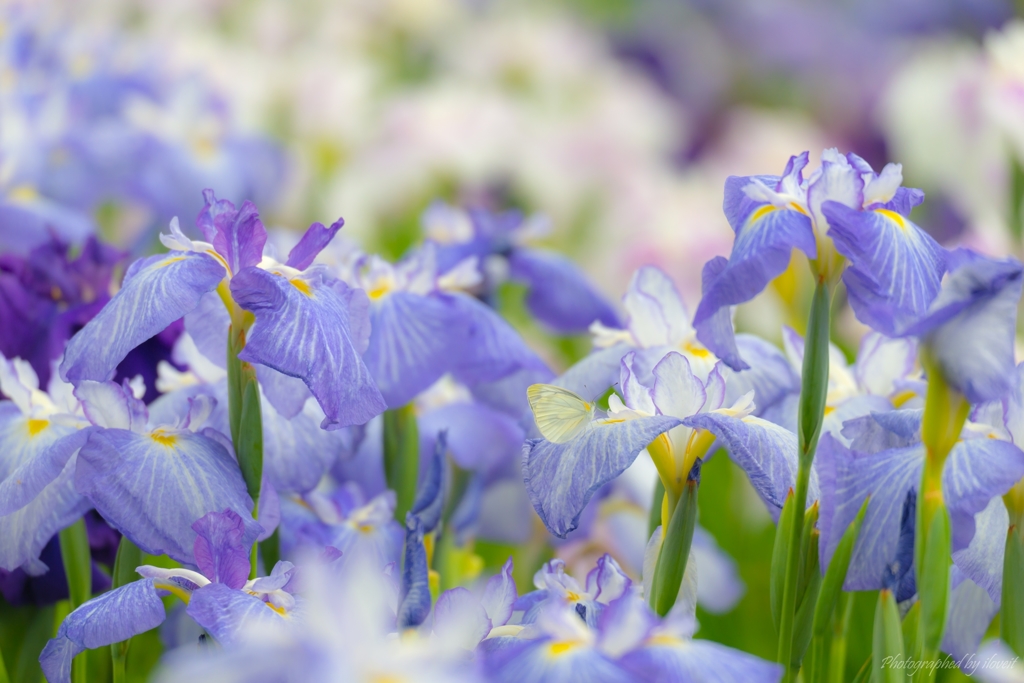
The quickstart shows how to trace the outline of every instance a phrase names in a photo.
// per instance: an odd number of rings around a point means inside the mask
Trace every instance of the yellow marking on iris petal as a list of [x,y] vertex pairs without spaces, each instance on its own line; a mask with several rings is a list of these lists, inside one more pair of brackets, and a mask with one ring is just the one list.
[[710,358],[712,355],[710,351],[698,343],[691,341],[687,341],[682,346],[683,350],[697,358],[704,359]]
[[177,440],[177,436],[173,434],[169,434],[161,430],[157,430],[150,434],[150,438],[161,445],[170,447],[175,445]]
[[313,294],[312,290],[307,282],[298,278],[290,279],[289,282],[292,286],[308,298],[312,298]]
[[566,601],[568,602],[575,603],[580,601],[581,597],[580,595],[572,591],[568,591],[566,595]]
[[287,616],[287,612],[285,608],[275,605],[271,602],[265,602],[266,606],[268,607],[283,617]]
[[378,300],[386,295],[391,291],[391,287],[387,284],[382,284],[375,287],[367,292],[368,297],[372,300]]
[[357,526],[357,530],[364,535],[372,533],[374,529],[373,525],[367,524],[362,524]]
[[876,209],[875,212],[888,218],[896,223],[900,229],[905,231],[909,228],[906,219],[898,213],[887,209]]
[[894,408],[899,408],[917,395],[913,390],[904,390],[894,395],[891,400]]
[[29,419],[27,424],[29,436],[34,437],[44,430],[49,426],[49,421],[42,419]]
[[39,198],[39,194],[36,188],[31,185],[24,184],[16,187],[9,191],[8,198],[15,201],[28,202],[34,201]]
[[613,424],[625,422],[625,418],[608,418],[601,421],[602,424]]
[[666,634],[659,634],[648,639],[647,644],[650,645],[675,646],[680,644],[683,641],[678,637]]
[[376,675],[370,675],[368,679],[367,679],[369,683],[405,683],[406,679],[388,674],[380,674]]
[[798,212],[808,217],[808,215],[804,208],[792,201],[787,207]]
[[828,416],[829,415],[836,410],[835,406],[829,406],[827,405],[824,410],[824,416]]
[[555,657],[563,655],[574,648],[578,646],[578,642],[568,641],[560,641],[551,643],[548,647],[549,654],[553,657]]
[[188,605],[192,594],[176,584],[170,582],[154,581],[154,587],[159,590],[164,590],[178,597],[184,603]]
[[774,205],[768,204],[767,205],[760,207],[751,214],[749,221],[751,223],[755,222],[761,218],[778,209]]
[[156,267],[161,268],[166,267],[176,262],[179,262],[185,260],[186,256],[172,256],[159,263]]

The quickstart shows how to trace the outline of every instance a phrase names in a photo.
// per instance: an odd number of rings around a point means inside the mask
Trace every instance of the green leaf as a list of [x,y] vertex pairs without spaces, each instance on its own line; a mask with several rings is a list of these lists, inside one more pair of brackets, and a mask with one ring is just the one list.
[[919,647],[918,638],[920,626],[921,602],[915,601],[911,608],[906,613],[902,622],[902,633],[905,653],[909,656],[913,655],[917,656]]
[[698,514],[698,493],[702,460],[698,457],[689,473],[678,502],[670,520],[656,564],[652,585],[651,605],[659,615],[665,616],[674,605],[678,597],[690,552],[696,519]]
[[275,529],[275,531],[264,541],[259,544],[264,566],[269,573],[280,559],[280,544],[279,529]]
[[39,656],[49,639],[55,635],[54,630],[56,611],[54,606],[48,606],[38,610],[34,615],[29,623],[14,666],[11,670],[13,683],[38,683],[44,679],[38,660]]
[[875,683],[903,683],[906,679],[905,669],[901,666],[905,661],[901,624],[895,598],[889,590],[881,590],[879,594],[879,599],[875,615],[873,638],[873,647],[871,680]]
[[825,574],[815,609],[813,629],[815,635],[823,635],[827,629],[840,596],[850,563],[853,549],[869,503],[869,499],[865,499],[857,515],[844,533],[833,555]]
[[818,544],[820,533],[815,527],[818,517],[818,506],[816,502],[806,511],[801,542],[800,559],[801,559],[798,583],[797,609],[794,621],[794,625],[791,663],[794,671],[799,668],[811,639],[814,611],[820,589],[822,578],[819,568]]
[[660,477],[656,477],[655,486],[648,518],[648,527],[647,538],[650,539],[654,532],[662,523],[661,516],[663,499],[665,494],[665,487]]
[[411,509],[414,502],[418,478],[419,456],[419,445],[418,426],[413,405],[409,404],[401,408],[385,411],[383,439],[384,445],[384,464],[386,480],[389,488],[396,492],[396,501],[395,518],[404,525],[406,513]]
[[[1019,519],[1013,519],[1007,537],[1005,548],[1000,621],[1000,638],[1011,647],[1018,656],[1024,656],[1024,582],[1019,579],[1024,576],[1024,527]],[[1008,580],[1008,577],[1017,577],[1017,580]]]
[[801,459],[813,460],[813,453],[819,437],[825,411],[829,374],[829,360],[830,310],[831,298],[828,285],[824,282],[819,282],[815,290],[812,302],[805,342],[802,373],[801,392],[799,399],[798,420],[798,431]]
[[[115,560],[112,576],[112,588],[117,588],[139,579],[136,568],[143,564],[142,551],[125,536],[122,536]],[[128,653],[133,639],[128,640],[110,645],[113,683],[124,683],[126,679],[126,665]]]
[[80,518],[75,522],[59,532],[59,537],[63,563],[68,583],[70,606],[72,611],[83,604],[91,597],[92,587],[92,566],[87,531],[85,525],[84,518]]
[[778,521],[772,555],[770,583],[770,601],[773,623],[778,631],[780,624],[780,618],[789,544],[792,528],[794,501],[794,494],[791,488],[785,501]]
[[239,465],[250,496],[254,502],[254,517],[257,509],[261,489],[263,465],[263,436],[260,397],[258,385],[252,365],[245,363],[239,376],[244,384],[241,391],[241,406],[238,439],[234,441]]
[[918,567],[918,590],[920,605],[921,643],[926,657],[936,657],[941,644],[947,617],[950,588],[951,535],[949,516],[945,506],[940,504],[932,516],[926,533],[922,566]]

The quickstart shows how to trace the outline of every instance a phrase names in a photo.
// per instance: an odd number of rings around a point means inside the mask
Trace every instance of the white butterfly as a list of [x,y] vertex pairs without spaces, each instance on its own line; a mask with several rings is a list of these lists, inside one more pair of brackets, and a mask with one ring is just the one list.
[[595,414],[595,405],[585,401],[574,393],[563,388],[547,384],[535,384],[528,387],[527,394],[538,428],[543,436],[550,442],[560,444],[570,441],[580,434],[592,420]]

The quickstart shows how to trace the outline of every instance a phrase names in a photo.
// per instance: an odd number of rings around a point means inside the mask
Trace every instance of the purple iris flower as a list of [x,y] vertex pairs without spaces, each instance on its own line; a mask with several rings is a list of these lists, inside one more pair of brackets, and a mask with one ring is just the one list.
[[230,202],[216,199],[212,191],[203,192],[207,203],[196,222],[209,242],[191,241],[180,231],[176,220],[171,222],[171,234],[161,238],[172,251],[136,261],[128,270],[121,291],[69,342],[61,367],[61,377],[76,384],[86,380],[103,381],[113,376],[114,369],[130,350],[197,308],[205,295],[217,289],[226,305],[241,307],[255,316],[239,358],[303,381],[326,414],[321,426],[328,429],[363,423],[384,410],[384,402],[360,356],[367,336],[366,296],[310,264],[343,224],[340,220],[328,228],[315,222],[282,264],[262,256],[267,234],[253,204],[246,202],[238,209]]
[[356,259],[350,279],[369,294],[371,331],[365,361],[389,408],[396,408],[406,404],[448,372],[469,386],[496,381],[523,370],[547,371],[546,365],[499,315],[478,300],[463,291],[480,280],[473,261],[464,261],[446,272],[438,269],[434,245],[429,244],[394,266],[372,255]]
[[564,562],[557,559],[548,562],[536,572],[533,579],[536,590],[519,597],[515,605],[515,610],[524,612],[523,623],[530,623],[536,620],[546,604],[553,603],[567,603],[583,621],[592,627],[596,627],[601,612],[613,601],[625,594],[631,589],[633,582],[610,555],[606,554],[599,558],[595,566],[587,575],[582,585],[570,575],[566,574]]
[[[889,164],[877,175],[864,160],[852,153],[844,156],[832,149],[823,152],[821,167],[805,178],[808,153],[792,157],[781,176],[730,177],[726,182],[724,212],[737,235],[729,259],[718,257],[705,264],[703,297],[693,320],[699,339],[734,370],[748,367],[735,343],[729,307],[751,300],[788,267],[792,250],[800,249],[810,258],[819,277],[834,281],[841,273],[859,320],[892,337],[902,333],[902,327],[925,311],[937,293],[945,265],[945,251],[907,218],[911,209],[923,200],[923,192],[901,187],[902,173],[899,164]],[[843,272],[844,258],[850,263]]]
[[40,657],[40,663],[50,683],[70,682],[71,660],[81,652],[122,641],[161,625],[166,615],[160,596],[174,595],[187,604],[187,614],[220,643],[226,646],[236,642],[242,629],[260,622],[279,623],[291,619],[297,603],[292,593],[295,589],[295,568],[290,562],[278,562],[270,576],[249,580],[250,565],[245,521],[230,510],[208,513],[191,525],[195,538],[192,554],[198,571],[142,566],[136,569],[144,578],[93,598],[70,614],[61,624],[56,637],[47,644]]
[[612,327],[619,326],[619,318],[611,304],[593,288],[586,276],[571,260],[553,251],[530,247],[529,243],[546,232],[546,222],[537,217],[526,219],[517,211],[494,213],[480,208],[464,211],[438,201],[428,208],[422,219],[429,240],[437,245],[439,267],[445,271],[472,256],[485,266],[479,294],[487,301],[494,296],[499,285],[506,279],[525,284],[528,288],[526,305],[537,319],[556,332],[565,334],[584,333],[594,321]]

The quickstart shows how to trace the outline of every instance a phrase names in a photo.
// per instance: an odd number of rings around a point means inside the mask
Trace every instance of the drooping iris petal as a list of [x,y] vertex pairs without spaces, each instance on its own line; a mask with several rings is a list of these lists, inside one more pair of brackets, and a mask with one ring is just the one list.
[[193,546],[196,535],[190,524],[208,513],[231,509],[246,521],[246,545],[254,541],[261,530],[250,514],[253,506],[236,461],[219,443],[202,435],[189,432],[157,432],[152,435],[114,429],[94,432],[79,453],[75,479],[76,488],[92,502],[103,517],[145,551],[155,555],[166,554],[181,562],[194,563]]
[[954,551],[967,547],[975,533],[975,515],[985,509],[991,499],[1005,493],[1024,476],[1024,452],[1011,443],[994,439],[980,438],[961,441],[954,446],[944,466],[942,477],[942,489],[949,513],[952,532],[952,547]]
[[450,299],[428,296],[423,296],[406,292],[393,292],[376,301],[371,307],[371,330],[369,343],[364,359],[388,407],[396,408],[406,404],[436,381],[450,367],[453,350],[448,347],[448,336],[455,325],[457,314]]
[[526,304],[537,319],[558,332],[569,334],[585,332],[591,323],[598,321],[610,327],[618,327],[620,323],[617,315],[611,305],[593,289],[582,271],[570,260],[556,253],[532,249],[519,249],[512,252],[509,257],[510,276],[514,279],[525,282],[529,287]]
[[1009,523],[1009,517],[1003,500],[999,497],[994,497],[989,502],[985,509],[975,517],[975,533],[968,546],[952,553],[953,562],[965,576],[987,591],[991,600],[998,606],[1001,600],[1005,546]]
[[623,656],[619,664],[638,680],[655,680],[670,683],[698,682],[703,683],[723,683],[727,681],[741,681],[753,683],[778,683],[784,672],[783,667],[738,650],[708,640],[693,640],[665,635],[661,635],[643,647]]
[[194,252],[172,252],[137,260],[128,270],[121,289],[86,326],[69,341],[60,369],[61,378],[74,383],[84,380],[105,381],[111,379],[118,364],[136,347],[194,309],[203,295],[215,289],[225,275],[224,267],[210,255]]
[[960,570],[955,566],[951,568],[953,574],[952,586],[949,598],[949,610],[941,647],[942,651],[952,656],[955,660],[969,664],[998,610],[998,604],[994,603],[987,592],[969,579],[957,576]]
[[250,570],[249,549],[242,543],[246,532],[244,520],[229,509],[222,512],[214,512],[208,513],[191,525],[197,536],[193,547],[196,565],[201,573],[212,581],[221,583],[232,589],[239,589],[246,583]]
[[925,313],[939,291],[941,278],[945,270],[945,251],[926,233],[904,216],[888,210],[859,211],[831,200],[822,206],[830,226],[829,234],[840,253],[847,257],[849,264],[843,275],[852,307],[859,320],[874,329],[890,336],[896,336]]
[[546,370],[547,366],[504,319],[492,309],[473,297],[462,294],[446,295],[453,302],[457,316],[458,326],[447,330],[447,350],[453,374],[459,381],[470,386],[480,383],[491,382],[524,369],[535,370]]
[[655,416],[617,422],[595,423],[589,427],[578,437],[567,443],[556,444],[540,439],[528,439],[523,448],[524,481],[532,503],[549,530],[557,536],[563,537],[577,527],[580,516],[593,494],[602,486],[617,477],[633,462],[638,454],[657,436],[682,423],[679,419],[663,416]]
[[735,216],[738,223],[733,224],[736,236],[728,262],[704,288],[702,299],[697,309],[693,323],[701,342],[725,360],[717,347],[721,346],[703,325],[712,319],[721,309],[748,301],[761,292],[770,281],[782,273],[788,267],[793,249],[798,248],[813,259],[816,253],[815,237],[810,218],[803,211],[792,208],[780,208],[766,203],[756,207],[751,205],[745,216]]
[[201,296],[196,307],[184,316],[185,331],[190,335],[200,353],[220,368],[226,368],[227,335],[230,323],[230,316],[220,296],[214,291]]
[[[728,306],[723,306],[710,313],[702,320],[694,319],[694,326],[697,338],[730,368],[737,371],[747,370],[749,366],[742,358],[737,344],[732,316],[732,309]],[[711,290],[718,278],[728,267],[728,260],[718,255],[706,262],[702,270],[702,294]]]
[[[777,517],[785,501],[786,495],[796,482],[798,445],[796,435],[777,425],[755,417],[738,418],[719,413],[702,413],[686,419],[683,423],[689,426],[710,431],[718,438],[732,460],[744,470],[755,489],[768,506],[773,517]],[[818,480],[816,471],[812,469],[807,500],[812,502],[818,498]]]
[[38,660],[49,683],[70,683],[72,658],[87,649],[93,649],[119,642],[159,626],[165,619],[164,607],[151,579],[143,579],[102,594],[90,600],[67,616],[60,626],[56,637],[48,642]]
[[236,210],[233,204],[226,200],[217,200],[212,190],[203,190],[203,196],[206,203],[198,218],[197,222],[214,249],[226,260],[232,274],[237,274],[247,267],[256,266],[262,260],[263,248],[267,239],[267,233],[252,202],[247,200]]
[[84,443],[90,430],[79,430],[45,420],[33,420],[24,415],[11,402],[0,402],[0,443],[4,443],[4,452],[0,462],[0,516],[9,514],[25,506],[61,474],[70,458]]
[[253,312],[256,319],[239,359],[264,365],[285,374],[302,379],[324,410],[325,418],[321,426],[330,429],[365,423],[385,409],[384,401],[349,335],[350,312],[344,298],[348,288],[343,283],[316,275],[296,282],[259,268],[248,268],[231,279],[232,296],[240,306]]
[[864,500],[870,495],[870,500],[854,550],[844,586],[846,590],[873,590],[881,588],[886,567],[895,558],[899,540],[902,511],[908,491],[917,487],[923,465],[923,446],[917,445],[870,454],[852,451],[827,434],[822,436],[815,461],[821,474],[823,493],[818,525],[821,532],[819,551],[822,566],[827,566],[844,532],[856,516]]
[[277,371],[265,365],[257,365],[256,370],[260,387],[269,402],[281,417],[289,420],[294,418],[303,411],[304,406],[311,395],[310,390],[300,378],[290,376]]
[[946,379],[974,404],[1001,398],[1010,390],[1015,376],[1014,348],[1017,306],[1021,296],[1024,268],[1017,260],[995,261],[961,249],[949,254],[949,275],[925,316],[904,332],[923,338],[938,362]]
[[195,591],[192,595],[186,611],[195,621],[212,635],[218,643],[227,646],[238,643],[241,630],[260,626],[260,624],[279,625],[283,623],[282,617],[267,603],[245,591],[233,589],[222,583],[211,583]]
[[328,228],[318,222],[311,224],[300,240],[289,253],[286,265],[297,270],[304,270],[311,265],[316,257],[331,241],[344,224],[344,220],[340,218]]

